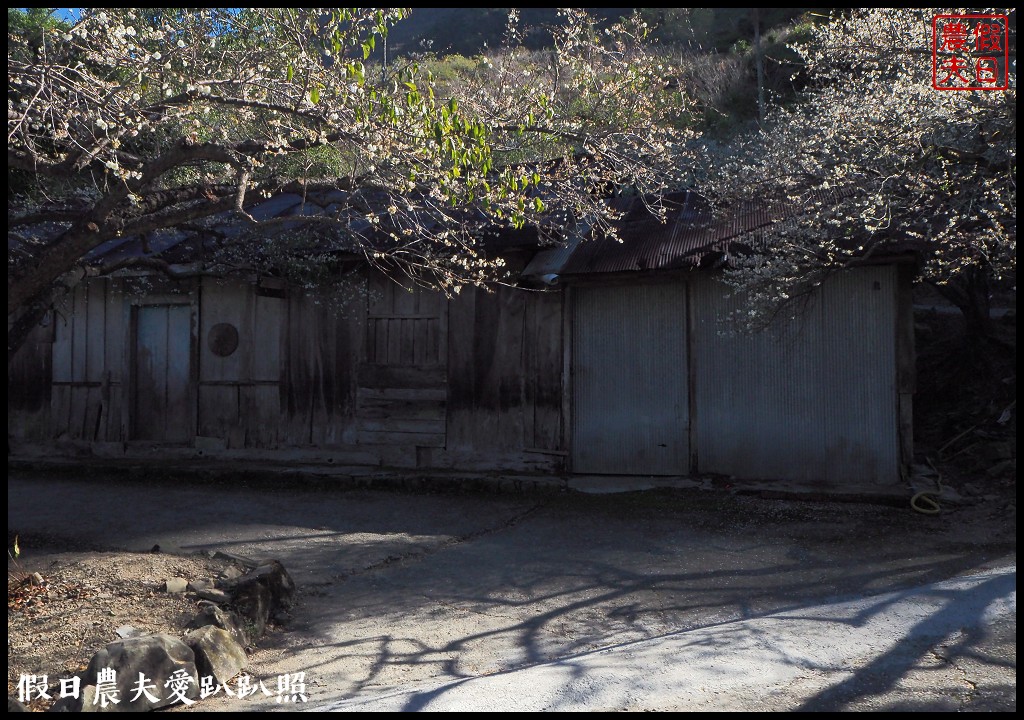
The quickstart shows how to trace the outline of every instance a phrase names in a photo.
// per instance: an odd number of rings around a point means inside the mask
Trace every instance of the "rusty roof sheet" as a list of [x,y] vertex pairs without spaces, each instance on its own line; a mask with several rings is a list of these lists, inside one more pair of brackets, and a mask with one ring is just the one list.
[[782,203],[751,203],[716,216],[708,202],[696,193],[688,191],[666,197],[666,222],[662,223],[641,206],[626,214],[618,228],[618,239],[605,236],[593,237],[577,244],[558,270],[552,268],[551,263],[542,261],[549,271],[567,275],[637,271],[682,269],[696,266],[709,254],[726,252],[731,242],[740,237],[756,241],[756,231],[786,216]]

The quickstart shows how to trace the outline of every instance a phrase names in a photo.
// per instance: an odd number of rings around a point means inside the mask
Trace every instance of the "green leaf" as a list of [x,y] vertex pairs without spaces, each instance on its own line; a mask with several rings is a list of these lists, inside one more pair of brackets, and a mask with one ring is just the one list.
[[292,82],[294,75],[294,68],[290,63],[287,68],[286,78],[287,82]]
[[317,104],[320,99],[320,91],[318,87],[311,89],[310,95],[310,99],[313,104]]
[[543,212],[544,208],[543,203],[540,198],[534,198],[534,208],[538,213]]

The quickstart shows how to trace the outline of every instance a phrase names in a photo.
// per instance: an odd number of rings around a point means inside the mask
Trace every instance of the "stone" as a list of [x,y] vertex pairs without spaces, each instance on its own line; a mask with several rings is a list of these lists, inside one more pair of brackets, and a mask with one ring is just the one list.
[[244,649],[235,640],[229,632],[212,625],[207,625],[188,633],[184,639],[194,653],[197,670],[200,677],[212,676],[217,684],[224,684],[246,667],[247,661]]
[[295,586],[294,582],[281,563],[276,560],[271,560],[258,566],[240,579],[240,582],[255,578],[270,589],[275,607],[290,607],[295,591]]
[[223,590],[211,588],[205,588],[195,591],[197,596],[202,599],[217,603],[226,603],[230,601],[231,597]]
[[122,625],[115,630],[116,634],[122,639],[126,639],[139,636],[143,633],[137,629],[129,625]]
[[226,631],[232,636],[237,643],[243,647],[248,647],[253,641],[243,629],[235,612],[215,605],[206,605],[202,609],[188,625],[188,629],[197,629],[207,626],[213,626]]
[[78,698],[70,696],[59,697],[50,708],[48,712],[104,712],[109,709],[101,707],[98,702],[94,702],[96,699],[96,688],[92,684],[81,687]]
[[[191,700],[199,696],[198,675],[193,651],[186,643],[169,635],[162,634],[122,640],[109,644],[93,656],[83,678],[82,686],[96,686],[98,673],[108,668],[116,672],[116,687],[119,704],[107,706],[106,711],[127,712],[138,712],[147,711],[175,704],[178,700],[174,698],[166,684],[173,675],[187,677],[187,688],[183,694]],[[148,684],[156,687],[149,692],[158,698],[155,702],[150,700],[145,693],[139,693],[139,697],[132,701],[139,678],[139,673],[144,673]],[[82,709],[86,709],[88,702],[84,702]],[[81,698],[86,699],[84,691]]]
[[28,708],[18,700],[14,698],[8,697],[8,712],[28,712]]
[[257,578],[243,578],[234,589],[231,603],[237,613],[243,629],[251,643],[255,643],[263,634],[272,609],[273,597],[270,589]]
[[183,578],[172,578],[165,581],[165,591],[169,593],[176,594],[184,593],[188,587],[188,581]]
[[188,582],[187,589],[192,592],[198,592],[201,590],[209,589],[213,587],[212,581],[205,579],[198,579]]
[[232,565],[225,568],[220,574],[217,579],[216,584],[218,587],[233,586],[235,581],[243,575],[242,571],[234,566]]

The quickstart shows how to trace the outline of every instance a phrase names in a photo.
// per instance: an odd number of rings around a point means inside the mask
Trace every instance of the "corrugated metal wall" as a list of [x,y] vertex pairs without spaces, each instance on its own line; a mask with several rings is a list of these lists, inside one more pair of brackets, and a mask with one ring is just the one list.
[[754,334],[738,332],[727,321],[730,311],[742,308],[742,300],[728,297],[729,288],[706,276],[694,276],[691,293],[695,375],[693,428],[698,471],[758,479],[784,478],[842,485],[898,482],[899,466],[895,378],[895,316],[896,272],[892,266],[856,268],[835,277],[806,302],[799,317]]
[[578,473],[677,475],[686,473],[688,462],[686,331],[685,287],[682,283],[579,288],[574,290],[572,367],[573,401],[573,470]]

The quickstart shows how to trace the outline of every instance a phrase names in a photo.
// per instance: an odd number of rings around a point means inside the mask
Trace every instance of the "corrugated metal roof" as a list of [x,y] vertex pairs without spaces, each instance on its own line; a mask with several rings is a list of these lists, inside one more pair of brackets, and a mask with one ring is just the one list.
[[[766,227],[779,222],[795,222],[803,210],[791,203],[758,199],[715,212],[705,198],[689,190],[664,196],[665,222],[661,222],[642,201],[618,198],[611,201],[626,212],[616,226],[618,239],[594,232],[589,224],[580,223],[561,244],[539,248],[520,276],[533,280],[551,277],[605,273],[676,270],[697,267],[714,257],[726,262],[731,251],[743,248],[766,250]],[[247,210],[257,220],[296,218],[274,225],[280,231],[302,226],[301,216],[326,216],[338,218],[348,232],[335,233],[332,240],[323,244],[321,251],[348,252],[366,248],[370,244],[385,252],[393,243],[386,233],[378,232],[360,213],[345,212],[350,192],[332,187],[301,192],[284,192],[252,204]],[[207,255],[224,241],[243,236],[252,228],[230,211],[201,222],[202,228],[160,230],[144,238],[120,238],[109,241],[90,252],[87,260],[110,264],[132,257],[159,257],[171,263],[189,263]],[[487,253],[500,254],[517,250],[534,250],[543,243],[536,227],[522,230],[503,229],[480,236],[478,245]],[[427,213],[419,219],[433,229],[440,229],[438,217],[447,216],[449,222],[460,221],[448,207],[443,214]],[[820,196],[828,202],[836,202],[839,198]],[[465,221],[480,221],[482,217],[466,217]]]
[[577,244],[560,270],[548,270],[565,275],[635,271],[680,269],[698,265],[707,254],[726,252],[731,240],[768,226],[785,215],[780,204],[749,204],[717,217],[706,200],[694,192],[686,192],[666,197],[667,222],[661,222],[640,205],[624,217],[618,228],[619,240],[602,235]]

